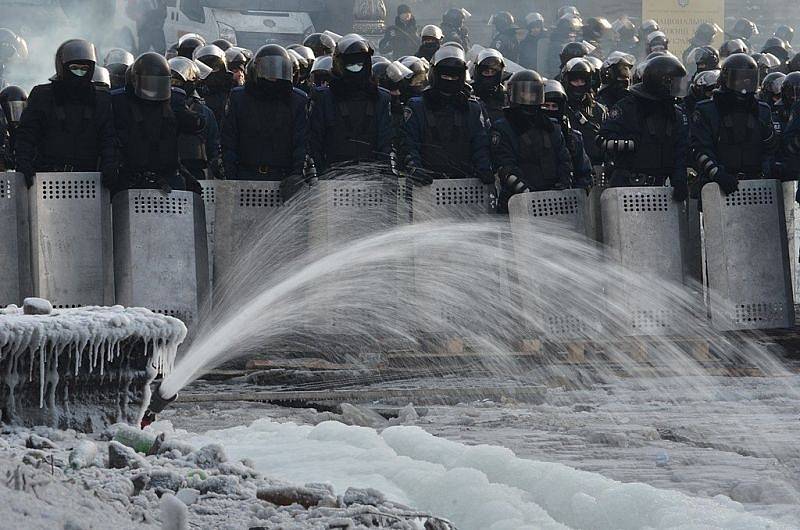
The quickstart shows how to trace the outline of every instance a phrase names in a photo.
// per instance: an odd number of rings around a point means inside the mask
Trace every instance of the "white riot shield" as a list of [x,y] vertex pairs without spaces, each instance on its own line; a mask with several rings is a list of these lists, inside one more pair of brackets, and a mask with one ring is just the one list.
[[0,308],[10,304],[21,305],[24,298],[33,295],[30,260],[30,238],[28,192],[23,175],[19,173],[0,173],[0,228],[3,234],[0,240]]
[[782,182],[784,206],[788,244],[789,267],[792,279],[792,292],[796,295],[800,287],[798,284],[798,254],[797,227],[796,223],[798,207],[796,200],[797,181]]
[[155,312],[178,318],[189,326],[196,322],[209,294],[208,260],[205,210],[201,197],[189,191],[176,191],[166,194],[159,190],[126,190],[116,194],[113,201],[115,281],[117,303],[127,306],[145,307]]
[[213,287],[214,276],[213,275],[215,250],[215,228],[216,198],[216,187],[222,181],[214,180],[201,180],[199,182],[203,190],[202,197],[205,210],[206,226],[206,230],[208,241],[207,246],[208,252],[209,280]]
[[[611,264],[616,264],[640,277],[682,285],[685,277],[686,205],[672,200],[672,187],[624,187],[603,190],[601,201],[604,240],[606,244],[606,257]],[[660,299],[658,289],[633,288],[625,282],[618,280],[607,286],[609,316],[614,320],[610,324],[620,327],[620,332],[632,335],[679,335],[685,327],[683,321],[684,315],[665,299]]]
[[30,208],[33,282],[35,295],[50,300],[55,308],[70,308],[91,305],[114,305],[111,208],[108,189],[102,188],[100,173],[39,173],[34,178],[34,185],[29,191]]
[[780,181],[770,179],[741,181],[738,191],[726,196],[721,193],[717,184],[707,184],[702,190],[705,248],[712,320],[714,327],[721,330],[762,329],[790,327],[794,325],[794,312],[783,197]]
[[[412,188],[412,217],[414,223],[445,221],[465,222],[489,220],[492,200],[489,187],[476,178],[466,179],[435,179],[431,185]],[[445,333],[448,329],[455,330],[461,326],[467,326],[471,318],[478,318],[478,315],[465,314],[465,309],[470,307],[469,301],[459,299],[458,293],[446,293],[451,295],[449,299],[441,293],[437,293],[437,278],[446,273],[448,257],[426,248],[415,252],[414,263],[414,288],[415,302],[419,308],[419,313],[430,315],[421,323],[425,329],[419,330],[428,333]],[[502,273],[507,279],[507,271],[494,267],[498,279]],[[504,234],[498,232],[497,239],[498,246],[504,243]],[[489,262],[480,265],[487,270],[493,267]]]
[[[586,309],[575,296],[574,281],[569,276],[569,270],[547,266],[562,257],[563,246],[554,246],[550,248],[535,239],[537,235],[552,233],[558,229],[560,234],[574,233],[576,240],[584,241],[591,231],[586,192],[582,188],[556,191],[532,192],[514,195],[508,202],[510,220],[517,261],[517,278],[519,282],[522,299],[517,301],[533,327],[525,332],[534,332],[549,340],[582,339],[593,333],[597,319],[589,315]],[[597,295],[601,296],[601,290],[598,286]]]

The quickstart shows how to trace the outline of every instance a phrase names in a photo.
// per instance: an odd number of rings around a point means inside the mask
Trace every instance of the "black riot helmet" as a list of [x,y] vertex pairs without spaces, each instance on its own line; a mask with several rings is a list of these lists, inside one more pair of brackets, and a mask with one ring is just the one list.
[[580,42],[571,42],[564,45],[560,53],[560,58],[562,67],[568,63],[571,59],[584,57],[592,51],[586,43]]
[[496,13],[490,17],[489,24],[494,25],[495,29],[498,33],[503,33],[512,29],[519,29],[512,14],[506,11]]
[[771,105],[778,99],[781,97],[782,86],[785,79],[786,75],[781,72],[768,73],[761,82],[761,90],[760,95],[761,99],[767,102]]
[[200,72],[196,62],[183,57],[174,57],[167,62],[170,68],[172,82],[172,86],[183,89],[188,95],[192,95],[195,91],[196,87],[200,80]]
[[270,44],[261,47],[256,53],[253,58],[248,64],[246,73],[247,83],[257,83],[260,81],[279,81],[291,85],[293,77],[293,62],[288,52],[281,46],[274,44]]
[[232,47],[225,51],[225,56],[228,67],[230,71],[239,70],[244,71],[248,62],[253,58],[253,53],[247,49],[239,47]]
[[647,54],[659,51],[667,51],[669,47],[669,40],[665,33],[661,31],[656,31],[647,35],[646,46],[646,50]]
[[774,36],[784,41],[788,44],[791,44],[794,36],[795,31],[793,27],[786,25],[781,25],[774,31]]
[[433,88],[439,90],[442,94],[452,95],[462,92],[465,88],[466,84],[467,66],[464,51],[454,46],[443,46],[434,55],[430,72],[430,83]]
[[583,38],[588,41],[600,41],[608,38],[612,30],[612,27],[609,21],[603,17],[591,17],[584,22],[583,29]]
[[640,27],[640,33],[643,40],[646,40],[647,36],[655,31],[659,31],[660,27],[657,21],[651,19],[643,21]]
[[0,91],[0,104],[6,123],[15,126],[19,123],[23,112],[27,104],[28,95],[23,88],[11,84]]
[[537,30],[544,31],[545,27],[545,21],[543,16],[538,12],[532,12],[525,16],[525,20],[526,26],[529,31]]
[[6,28],[0,28],[0,64],[14,60],[23,60],[27,59],[28,53],[27,45],[25,41],[10,29]]
[[193,59],[195,50],[206,45],[206,43],[204,39],[198,35],[191,34],[185,35],[178,40],[177,51],[178,55],[189,59]]
[[720,70],[706,70],[696,75],[692,81],[690,88],[693,94],[698,101],[709,99],[713,91],[718,85]]
[[587,61],[591,64],[593,68],[592,79],[592,89],[596,91],[600,88],[601,84],[601,70],[603,65],[603,61],[597,57],[590,55],[586,55],[583,59]]
[[730,34],[736,38],[748,39],[760,33],[756,24],[747,18],[739,18],[730,32]]
[[559,119],[563,117],[566,113],[567,107],[567,95],[562,85],[559,81],[547,79],[544,83],[544,102],[557,104],[558,110],[555,112],[545,111],[546,114],[552,118]]
[[450,8],[444,13],[442,18],[443,24],[449,25],[454,27],[459,28],[463,26],[464,22],[469,14],[465,9],[459,8]]
[[108,90],[111,86],[110,72],[104,67],[97,65],[95,65],[94,71],[92,79],[92,84],[98,87],[104,88]]
[[750,56],[757,62],[759,70],[759,79],[763,79],[768,74],[779,70],[782,63],[773,55],[769,53],[755,53]]
[[427,87],[429,80],[430,65],[426,59],[413,56],[409,56],[402,59],[401,63],[412,71],[413,75],[404,86],[404,88],[408,95],[418,95]]
[[316,59],[310,73],[311,82],[317,87],[325,86],[331,80],[332,58],[329,54]]
[[235,45],[226,39],[218,39],[214,41],[213,40],[212,44],[215,45],[224,51],[226,51]]
[[710,45],[719,33],[724,32],[718,25],[712,22],[705,22],[700,24],[699,24],[696,30],[694,39],[696,44],[705,45]]
[[603,62],[600,72],[600,79],[602,84],[608,86],[617,86],[625,88],[629,88],[632,80],[633,70],[636,60],[634,56],[630,54],[618,51],[613,51]]
[[[55,63],[56,74],[55,79],[60,80],[66,80],[72,77],[86,78],[90,82],[93,75],[97,59],[95,46],[91,42],[81,39],[72,39],[66,41],[60,45],[56,52]],[[81,67],[80,69],[76,68],[69,68],[74,65]]]
[[298,44],[294,44],[287,47],[287,50],[291,50],[298,54],[305,62],[305,68],[301,62],[301,71],[300,76],[302,80],[307,79],[316,57],[312,49],[306,46]]
[[638,37],[636,34],[636,26],[625,14],[619,18],[612,24],[612,28],[619,36],[621,41],[628,41],[633,40],[638,41]]
[[569,5],[565,5],[567,6],[562,6],[558,8],[557,15],[559,18],[567,15],[574,16],[580,18],[581,14],[577,7]]
[[698,73],[703,71],[716,70],[719,68],[720,58],[718,51],[712,46],[702,46],[691,51],[687,59],[696,65],[696,70]]
[[564,38],[577,37],[582,30],[583,25],[581,19],[574,15],[567,14],[559,18],[556,23],[555,31],[559,36]]
[[343,37],[337,43],[333,55],[333,67],[332,72],[335,77],[343,78],[348,77],[352,78],[357,77],[361,77],[368,79],[371,75],[371,61],[374,51],[369,41],[357,34],[348,34]]
[[786,64],[789,61],[790,49],[787,42],[777,37],[771,37],[765,41],[761,51],[763,53],[769,53],[775,56],[782,64]]
[[119,48],[111,48],[106,54],[104,58],[104,66],[108,67],[117,64],[123,64],[126,66],[132,65],[135,59],[133,55],[126,50]]
[[479,53],[474,63],[474,71],[473,80],[478,83],[485,78],[492,78],[492,85],[498,85],[502,82],[505,65],[505,60],[500,52],[491,48],[485,48]]
[[642,75],[642,83],[633,89],[637,94],[649,96],[653,99],[668,99],[681,97],[685,95],[685,86],[684,79],[688,73],[683,65],[676,57],[669,55],[664,55],[653,58],[647,62]]
[[733,92],[742,96],[754,94],[757,90],[759,85],[759,78],[758,65],[754,59],[745,53],[737,53],[726,58],[722,65],[720,80],[720,88],[725,91]]
[[226,56],[224,51],[214,44],[210,44],[195,49],[191,58],[191,59],[199,61],[205,64],[215,72],[223,72],[228,71]]
[[414,73],[399,61],[381,63],[372,71],[375,77],[378,85],[397,95],[405,83],[413,77]]
[[332,54],[336,46],[336,42],[328,35],[324,33],[312,33],[305,38],[302,45],[311,48],[316,58]]
[[800,72],[793,72],[785,76],[783,80],[781,88],[781,96],[783,104],[786,109],[791,110],[795,103],[800,102]]
[[176,41],[168,46],[166,51],[165,54],[165,58],[170,59],[178,56],[178,54],[177,49],[178,45]]
[[724,59],[734,54],[742,53],[747,54],[749,51],[749,49],[745,42],[741,39],[737,38],[726,41],[723,43],[719,50],[720,54],[720,58]]
[[593,65],[584,58],[574,58],[569,60],[563,68],[561,74],[561,78],[566,92],[570,101],[576,103],[581,102],[588,93],[592,90],[595,76],[595,69]]
[[545,90],[544,81],[540,74],[532,70],[522,70],[512,75],[507,84],[508,103],[511,108],[517,108],[526,112],[540,112],[541,105],[545,100]]
[[165,57],[155,52],[148,52],[139,56],[130,68],[128,76],[133,94],[141,100],[154,102],[169,101],[171,92],[171,74],[170,67]]

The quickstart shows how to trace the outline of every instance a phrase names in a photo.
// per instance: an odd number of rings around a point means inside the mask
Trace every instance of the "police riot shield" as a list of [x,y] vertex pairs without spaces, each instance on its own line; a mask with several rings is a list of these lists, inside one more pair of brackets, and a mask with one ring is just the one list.
[[603,242],[601,206],[600,197],[606,185],[604,170],[603,166],[594,166],[592,172],[592,185],[587,198],[587,205],[588,217],[587,222],[589,237],[594,240],[599,242]]
[[691,282],[692,288],[702,290],[703,280],[703,263],[701,225],[701,215],[700,211],[699,200],[690,198],[686,202],[685,212],[686,216],[685,244],[684,242],[685,254],[685,267],[686,279]]
[[799,207],[796,201],[797,181],[782,182],[784,206],[788,244],[789,267],[792,279],[792,291],[796,299],[799,288],[798,283],[798,251],[800,248],[798,245],[798,237],[796,221]]
[[[436,179],[431,185],[412,188],[412,217],[414,223],[435,223],[440,221],[463,222],[490,220],[493,199],[489,187],[476,178],[459,179]],[[414,258],[414,295],[419,314],[428,314],[419,330],[426,333],[439,333],[456,334],[461,327],[468,327],[472,319],[479,319],[480,315],[464,313],[472,306],[465,300],[461,300],[456,292],[445,293],[437,292],[437,278],[447,274],[448,256],[440,254],[429,248],[416,250]],[[491,273],[496,282],[507,290],[507,284],[502,283],[501,277],[507,280],[507,271],[501,269],[499,264],[483,263],[479,265]],[[497,231],[496,245],[510,245],[509,234]]]
[[705,250],[712,322],[715,328],[722,330],[785,328],[794,325],[794,312],[785,217],[781,185],[777,179],[739,181],[739,190],[725,197],[716,183],[707,184],[702,191]]
[[33,294],[30,260],[30,238],[28,192],[23,175],[19,173],[0,173],[0,226],[3,234],[0,240],[0,308],[10,304],[21,305],[24,298]]
[[202,188],[202,197],[205,210],[208,255],[209,275],[209,280],[213,288],[214,277],[213,274],[214,267],[215,245],[215,224],[216,202],[216,188],[220,181],[214,180],[201,180],[199,182]]
[[189,326],[196,322],[209,293],[207,242],[205,212],[201,197],[189,191],[172,191],[168,195],[159,190],[126,190],[116,194],[113,201],[114,253],[116,295],[117,303],[127,306],[145,307],[155,312],[179,318]]
[[[605,189],[601,197],[601,202],[606,258],[613,267],[615,263],[623,271],[607,286],[608,318],[606,325],[614,328],[615,332],[630,335],[680,335],[684,328],[686,315],[679,311],[660,288],[666,282],[681,286],[684,281],[686,216],[685,203],[673,201],[671,187],[624,187]],[[632,274],[630,282],[625,280],[628,273]],[[647,278],[657,280],[649,285]]]
[[[515,300],[521,307],[528,323],[525,334],[533,333],[550,341],[586,338],[596,330],[597,318],[587,312],[588,308],[577,297],[569,269],[553,266],[567,258],[563,253],[567,246],[562,244],[548,245],[546,238],[538,239],[544,234],[557,234],[567,237],[573,236],[582,245],[591,231],[586,191],[579,189],[565,190],[523,193],[511,197],[508,204],[514,246],[517,262],[516,277],[520,287],[521,300]],[[596,292],[599,299],[602,292],[599,285]]]
[[100,173],[37,173],[29,197],[31,221],[32,269],[35,295],[50,300],[55,308],[70,308],[91,305],[112,305],[114,301],[111,208],[108,190],[102,187]]
[[216,188],[214,277],[216,282],[222,282],[231,274],[239,260],[245,257],[248,250],[255,248],[265,238],[269,239],[271,248],[263,250],[269,253],[260,257],[264,260],[271,260],[277,264],[284,262],[290,257],[286,254],[291,251],[298,251],[305,247],[306,231],[304,225],[300,225],[295,217],[300,207],[292,207],[282,200],[279,181],[218,181]]

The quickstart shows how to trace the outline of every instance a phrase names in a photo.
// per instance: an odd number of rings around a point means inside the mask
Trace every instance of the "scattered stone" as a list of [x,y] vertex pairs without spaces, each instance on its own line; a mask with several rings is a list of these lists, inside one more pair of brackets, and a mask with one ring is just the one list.
[[132,484],[134,488],[133,493],[134,496],[138,496],[141,492],[147,488],[150,480],[150,475],[146,473],[142,473],[133,477]]
[[260,474],[255,470],[240,463],[233,463],[225,462],[218,465],[218,469],[221,474],[228,475],[235,475],[244,479],[259,478]]
[[217,476],[212,476],[203,481],[200,486],[200,492],[203,494],[210,493],[208,492],[227,495],[234,495],[240,493],[239,482],[238,477],[227,475],[215,475]]
[[51,302],[45,299],[33,297],[23,299],[23,313],[26,315],[48,315],[52,313],[53,308]]
[[386,427],[390,424],[385,418],[376,412],[366,407],[361,407],[346,403],[340,404],[341,412],[341,422],[350,425],[368,427],[376,429],[381,429]]
[[35,434],[30,434],[30,436],[26,439],[25,446],[31,449],[56,449],[57,445],[49,439]]
[[149,463],[131,448],[116,441],[111,441],[108,446],[109,468],[120,469],[124,468],[139,469],[149,467]]
[[171,494],[165,494],[161,500],[161,525],[162,530],[188,530],[189,526],[188,521],[188,510],[186,505],[181,501]]
[[372,488],[354,488],[352,487],[347,489],[343,497],[343,501],[346,506],[349,506],[354,504],[365,505],[378,506],[384,503],[386,499],[384,494],[379,491]]
[[326,507],[337,507],[338,503],[336,499],[326,491],[294,486],[270,486],[272,487],[262,488],[257,491],[257,497],[262,500],[278,506],[289,506],[296,504],[308,508],[317,506]]
[[76,447],[72,449],[69,455],[69,464],[74,469],[79,469],[93,465],[97,454],[97,447],[95,443],[85,439],[80,441]]
[[176,497],[188,506],[190,506],[198,502],[200,494],[199,490],[191,488],[184,488],[177,491]]
[[103,489],[112,494],[122,497],[128,498],[133,497],[136,492],[136,488],[133,481],[124,476],[116,475],[109,481],[103,484]]
[[161,494],[167,491],[177,492],[182,487],[184,483],[182,476],[175,472],[163,469],[154,469],[149,474],[150,479],[148,487],[155,490],[157,494]]
[[174,451],[178,451],[182,455],[188,455],[197,450],[196,448],[185,442],[175,439],[165,439],[158,446],[158,454],[168,454]]
[[218,466],[220,463],[227,462],[227,457],[222,446],[218,444],[209,444],[194,452],[188,457],[194,464],[203,469],[212,469]]

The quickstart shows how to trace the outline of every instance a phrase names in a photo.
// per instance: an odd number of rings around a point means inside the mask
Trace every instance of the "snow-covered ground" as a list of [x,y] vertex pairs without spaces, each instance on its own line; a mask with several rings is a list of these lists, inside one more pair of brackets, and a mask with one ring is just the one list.
[[655,394],[652,385],[632,378],[589,390],[548,389],[542,404],[477,402],[427,408],[427,414],[411,422],[417,426],[395,426],[382,431],[319,422],[333,418],[332,414],[255,404],[230,403],[209,408],[185,405],[165,414],[178,427],[194,426],[212,430],[202,435],[186,435],[193,443],[219,442],[236,458],[251,457],[257,469],[283,479],[328,481],[339,491],[348,486],[379,488],[390,498],[451,519],[462,529],[563,527],[580,528],[668,528],[682,525],[724,528],[800,527],[800,435],[800,402],[791,390],[799,387],[800,376],[776,378],[715,378],[707,381],[712,399],[695,395],[687,379],[660,380]]

